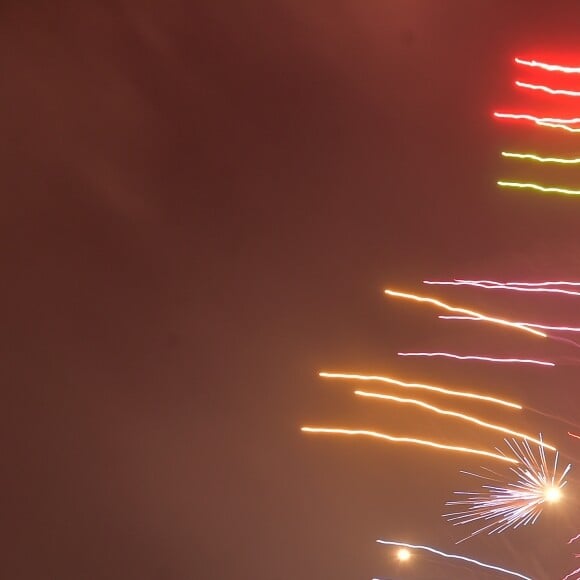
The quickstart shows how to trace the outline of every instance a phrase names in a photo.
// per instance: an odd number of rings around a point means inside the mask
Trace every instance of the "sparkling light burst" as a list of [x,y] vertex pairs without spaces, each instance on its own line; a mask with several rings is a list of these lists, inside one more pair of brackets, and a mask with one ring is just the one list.
[[530,189],[546,193],[559,193],[569,195],[580,195],[580,190],[569,189],[557,187],[547,187],[543,186],[533,183],[513,182],[509,181],[497,181],[497,184],[502,187],[525,189]]
[[399,356],[409,357],[413,356],[422,357],[440,357],[451,358],[461,360],[472,360],[488,362],[506,363],[529,364],[544,366],[554,367],[555,363],[548,361],[543,361],[531,359],[509,358],[497,358],[484,356],[468,355],[458,355],[450,353],[440,352],[397,352]]
[[398,386],[405,388],[425,390],[454,397],[460,397],[479,400],[485,402],[496,404],[516,409],[521,410],[522,406],[518,404],[502,399],[466,391],[457,391],[437,386],[419,383],[412,383],[389,377],[372,375],[366,375],[342,373],[330,372],[320,372],[319,376],[325,378],[331,378],[361,381],[374,381],[381,382]]
[[552,72],[559,72],[571,74],[580,74],[580,67],[573,67],[557,65],[553,64],[549,64],[534,60],[528,60],[517,57],[513,60],[518,64],[525,66],[537,68]]
[[407,443],[439,449],[469,454],[480,455],[500,460],[505,462],[517,464],[519,460],[508,457],[504,454],[491,452],[484,450],[461,446],[454,446],[426,440],[406,437],[400,437],[368,430],[336,428],[312,427],[301,427],[302,432],[339,435],[372,437],[396,443]]
[[[498,484],[499,485],[482,485],[480,490],[475,492],[454,492],[464,498],[460,500],[447,502],[447,506],[463,506],[463,511],[445,514],[444,517],[455,525],[463,525],[475,523],[481,526],[460,542],[483,532],[490,534],[502,532],[510,528],[514,529],[524,525],[535,523],[543,510],[544,504],[560,501],[563,488],[567,483],[565,478],[571,468],[570,464],[558,475],[558,451],[555,452],[553,466],[548,464],[544,447],[539,446],[537,456],[527,441],[505,440],[512,455],[518,460],[519,466],[509,468],[509,472],[504,475],[488,470],[483,474],[461,472],[468,475]],[[510,480],[515,474],[516,480]]]
[[573,164],[580,164],[580,158],[568,158],[548,157],[544,157],[529,153],[502,152],[501,155],[506,158],[511,158],[523,160],[530,160],[541,163]]
[[560,95],[576,97],[580,96],[580,91],[576,91],[561,89],[554,89],[546,86],[527,83],[519,81],[515,81],[515,85],[521,88],[539,91],[547,93],[553,95]]
[[501,567],[485,563],[475,559],[455,554],[450,554],[428,546],[418,545],[395,541],[378,539],[377,542],[384,545],[397,546],[413,550],[414,549],[427,551],[445,558],[464,561],[477,566],[497,571],[498,572],[510,575],[515,576],[524,580],[532,580],[531,578],[520,573]]
[[461,413],[440,408],[420,400],[405,398],[359,390],[355,390],[355,394],[359,396],[371,398],[403,404],[408,404],[418,406],[438,414],[457,418],[489,429],[498,431],[530,441],[555,451],[555,447],[546,443],[542,440],[514,430],[498,425],[487,422],[472,416]]
[[383,292],[389,296],[402,298],[412,300],[423,303],[429,303],[445,310],[478,317],[482,320],[502,326],[514,328],[539,336],[546,338],[546,334],[540,331],[503,319],[486,315],[478,312],[463,308],[451,306],[437,299],[387,289]]

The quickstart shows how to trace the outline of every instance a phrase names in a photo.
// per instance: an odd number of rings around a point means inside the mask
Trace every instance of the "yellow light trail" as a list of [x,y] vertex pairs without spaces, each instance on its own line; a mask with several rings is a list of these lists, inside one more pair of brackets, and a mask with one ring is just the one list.
[[523,439],[531,441],[543,447],[556,451],[556,448],[546,443],[541,440],[511,429],[487,422],[465,414],[453,411],[443,409],[415,399],[411,399],[376,393],[366,391],[356,390],[355,394],[360,396],[379,399],[398,403],[415,405],[434,412],[438,414],[454,417],[494,430],[502,432]]
[[405,437],[399,437],[373,431],[366,430],[335,428],[309,427],[302,427],[300,431],[314,433],[336,434],[354,436],[365,436],[389,441],[399,443],[408,443],[440,449],[484,456],[515,464],[519,463],[517,460],[503,455],[483,450],[459,446],[452,446],[431,441]]
[[549,193],[560,193],[568,195],[580,195],[580,190],[574,190],[556,187],[546,187],[531,183],[510,182],[506,181],[498,181],[497,184],[503,187],[508,187],[524,189],[531,189],[542,192]]
[[543,157],[533,154],[527,154],[508,152],[502,152],[501,155],[506,158],[527,159],[543,163],[575,164],[580,164],[580,158],[565,158],[547,157]]
[[473,316],[485,321],[504,326],[515,328],[542,337],[547,338],[547,334],[537,330],[528,327],[516,322],[512,322],[507,320],[489,316],[470,310],[464,308],[451,306],[437,299],[387,289],[383,292],[388,295],[412,300],[420,302],[433,304],[447,311],[456,312]]
[[366,375],[329,372],[320,372],[319,376],[325,378],[332,378],[365,381],[377,381],[395,385],[406,388],[412,388],[430,391],[450,396],[461,397],[479,400],[512,408],[522,410],[522,406],[512,402],[485,395],[481,395],[476,393],[463,391],[457,391],[431,385],[419,383],[410,383],[389,377],[372,375]]
[[567,124],[563,124],[545,121],[536,121],[535,123],[540,126],[549,127],[551,128],[562,129],[572,133],[576,133],[580,132],[580,128],[576,128],[568,126]]

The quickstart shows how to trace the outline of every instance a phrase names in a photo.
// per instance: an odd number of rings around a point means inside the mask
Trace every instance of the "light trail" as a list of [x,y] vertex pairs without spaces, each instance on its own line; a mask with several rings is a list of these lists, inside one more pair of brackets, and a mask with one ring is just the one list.
[[553,64],[549,64],[534,60],[527,60],[516,57],[514,60],[518,64],[525,66],[542,69],[547,71],[554,72],[560,72],[570,74],[580,74],[580,67],[573,67],[557,65]]
[[384,293],[390,296],[413,300],[418,302],[431,304],[448,311],[472,316],[476,316],[488,322],[517,329],[539,336],[546,338],[548,335],[542,332],[507,320],[489,316],[478,312],[463,308],[451,306],[437,299],[386,289]]
[[[537,328],[547,330],[551,330],[573,332],[580,332],[580,327],[554,326],[533,323],[525,322],[519,322],[519,323],[528,327]],[[453,316],[439,315],[438,318],[445,320],[462,320],[481,321],[481,319],[477,317],[459,316]]]
[[530,160],[542,163],[572,164],[580,164],[580,158],[569,158],[547,157],[543,157],[533,154],[526,153],[502,152],[501,155],[506,158],[511,158],[525,160]]
[[527,120],[537,124],[548,123],[568,125],[572,125],[580,123],[580,117],[570,118],[539,117],[534,115],[519,113],[510,113],[494,112],[493,114],[496,118],[518,120]]
[[452,281],[424,281],[425,284],[433,285],[466,286],[476,287],[486,289],[499,289],[522,292],[537,292],[562,294],[574,296],[580,296],[580,291],[566,290],[567,289],[548,287],[541,287],[519,286],[511,284],[505,284],[498,282],[486,282],[462,280],[456,280]]
[[449,353],[437,352],[428,353],[424,352],[406,352],[408,353],[398,352],[398,356],[404,356],[408,357],[412,356],[429,357],[444,357],[462,360],[473,360],[489,362],[508,363],[531,364],[554,367],[555,363],[547,361],[542,361],[531,359],[507,358],[499,358],[471,355],[457,355]]
[[517,460],[498,453],[468,447],[448,445],[427,440],[405,437],[400,437],[374,431],[357,429],[332,428],[316,427],[301,427],[302,432],[355,436],[362,436],[380,439],[396,443],[408,443],[421,446],[425,446],[438,449],[483,456],[511,463],[518,464]]
[[325,378],[331,378],[361,381],[374,381],[381,382],[407,388],[425,390],[455,397],[460,397],[478,400],[508,407],[520,410],[523,408],[521,405],[508,401],[485,395],[464,391],[457,391],[437,386],[419,383],[410,383],[389,377],[372,375],[351,374],[331,372],[320,372],[319,376]]
[[580,435],[575,434],[571,432],[568,432],[568,435],[574,438],[579,439],[580,439]]
[[410,549],[415,549],[427,551],[445,558],[464,561],[474,565],[517,577],[523,580],[531,580],[533,579],[520,573],[494,565],[485,563],[475,559],[460,555],[447,553],[428,546],[410,544],[402,542],[378,539],[377,542],[384,545],[388,545],[402,547]]
[[512,182],[506,181],[498,181],[497,184],[502,187],[507,187],[525,189],[530,189],[546,193],[560,193],[568,195],[580,195],[580,190],[575,190],[556,187],[546,187],[531,183]]
[[539,121],[535,123],[539,126],[542,126],[552,128],[560,129],[573,133],[578,133],[580,132],[580,128],[575,128],[571,127],[566,124],[562,124],[550,122],[547,122]]
[[490,280],[476,280],[454,279],[458,286],[467,283],[497,284],[511,286],[527,286],[532,287],[555,286],[580,286],[580,282],[566,281],[554,281],[532,282],[516,282],[512,281],[508,282],[502,282]]
[[560,89],[554,89],[546,86],[527,83],[519,81],[515,81],[515,85],[521,88],[539,91],[547,93],[553,95],[560,95],[576,97],[580,97],[580,91],[575,91]]
[[489,429],[497,431],[523,439],[531,441],[539,445],[555,451],[555,447],[546,443],[542,440],[505,427],[487,422],[465,414],[440,408],[430,404],[415,399],[411,399],[382,394],[359,390],[355,390],[356,395],[404,404],[409,404],[418,406],[438,414],[457,418],[465,421],[470,422]]

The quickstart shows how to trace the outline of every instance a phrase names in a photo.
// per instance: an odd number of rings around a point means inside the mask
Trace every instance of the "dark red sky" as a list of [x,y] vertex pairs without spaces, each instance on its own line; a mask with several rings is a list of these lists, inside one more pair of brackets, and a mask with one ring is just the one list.
[[[515,55],[560,57],[578,66],[579,2],[426,0],[197,2],[147,0],[56,2],[5,2],[0,9],[2,252],[3,306],[0,366],[3,370],[2,576],[14,580],[364,579],[374,576],[399,580],[494,577],[422,557],[398,570],[389,551],[374,544],[378,537],[428,544],[508,566],[541,580],[554,580],[575,563],[563,542],[577,529],[580,490],[572,480],[569,502],[545,514],[535,527],[454,547],[461,534],[442,520],[443,502],[464,484],[457,471],[482,463],[453,454],[367,441],[302,435],[303,423],[365,427],[491,448],[502,439],[424,414],[355,399],[350,384],[320,381],[319,369],[391,374],[502,394],[549,412],[577,419],[579,368],[523,369],[448,362],[397,360],[396,350],[444,350],[515,355],[567,356],[575,353],[502,330],[437,321],[432,310],[384,299],[384,286],[421,291],[421,279],[458,276],[542,279],[580,277],[580,200],[496,189],[496,179],[525,176],[498,158],[500,149],[532,149],[578,156],[578,139],[492,121],[492,110],[535,103],[560,114],[580,113],[559,101],[526,100],[513,89]],[[440,290],[434,294],[514,317],[580,325],[577,301]],[[568,452],[580,456],[563,424],[530,414],[517,417],[473,406],[478,415],[549,436]],[[578,170],[555,174],[534,168],[534,178],[579,187]]]

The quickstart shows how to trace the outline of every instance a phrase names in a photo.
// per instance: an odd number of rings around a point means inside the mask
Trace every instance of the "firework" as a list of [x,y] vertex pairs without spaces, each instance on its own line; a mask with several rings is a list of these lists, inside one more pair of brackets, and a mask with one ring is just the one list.
[[537,68],[552,72],[559,72],[571,74],[580,74],[580,67],[571,67],[545,63],[534,60],[526,60],[517,57],[513,60],[518,64],[525,66]]
[[461,360],[474,360],[488,362],[527,364],[531,364],[554,367],[555,363],[548,361],[543,361],[531,359],[509,358],[497,358],[484,356],[470,355],[458,355],[450,353],[438,352],[398,352],[398,356],[412,357],[410,356],[429,357],[443,357]]
[[529,160],[541,163],[573,164],[580,164],[580,158],[568,158],[546,157],[542,157],[534,154],[526,153],[502,152],[501,155],[506,158],[510,158],[522,160]]
[[546,86],[527,83],[519,81],[515,81],[515,85],[521,88],[539,91],[547,93],[553,95],[560,95],[576,97],[580,96],[580,91],[575,91],[560,89],[554,89]]
[[459,446],[452,446],[427,440],[405,437],[394,436],[369,430],[335,428],[313,427],[301,427],[302,432],[355,436],[362,436],[376,438],[396,443],[407,443],[439,449],[484,456],[510,463],[518,463],[517,459],[512,458],[500,453],[494,453],[489,451],[467,447]]
[[464,420],[492,430],[500,431],[506,434],[518,437],[522,439],[531,441],[537,444],[548,448],[555,451],[557,449],[551,445],[547,444],[541,440],[505,427],[487,422],[472,416],[461,413],[440,408],[422,401],[414,399],[403,398],[390,395],[375,393],[366,391],[356,390],[355,394],[359,396],[380,399],[380,400],[413,405],[429,410],[435,413]]
[[320,372],[319,376],[325,378],[332,378],[362,381],[374,381],[381,382],[398,386],[405,388],[425,390],[454,397],[460,397],[474,399],[521,410],[522,406],[516,403],[493,397],[465,391],[457,391],[437,386],[419,383],[412,383],[389,377],[382,376],[324,372]]
[[[572,332],[580,332],[580,327],[557,326],[553,326],[533,323],[525,322],[519,322],[519,324],[529,327],[542,329],[547,330],[565,331]],[[480,321],[481,319],[477,317],[459,316],[453,316],[439,315],[437,318],[445,320],[461,320]]]
[[495,571],[510,575],[515,576],[524,580],[532,580],[531,578],[520,573],[497,566],[489,564],[467,557],[459,555],[447,553],[428,546],[410,544],[402,542],[378,539],[377,542],[381,544],[395,546],[412,550],[423,550],[450,559],[460,560],[485,568],[495,570]]
[[540,331],[500,318],[490,316],[464,308],[451,306],[437,299],[387,289],[383,292],[390,296],[408,299],[423,303],[429,303],[448,311],[455,312],[472,316],[476,316],[485,321],[502,326],[514,328],[546,338],[546,334]]
[[460,500],[447,502],[446,505],[465,507],[463,511],[445,514],[444,517],[455,525],[463,525],[475,523],[482,525],[460,542],[483,532],[490,534],[502,532],[510,528],[514,529],[524,525],[535,523],[542,511],[545,503],[554,503],[561,498],[563,488],[566,484],[566,476],[571,468],[570,464],[558,475],[558,451],[555,452],[553,466],[548,464],[544,447],[539,446],[537,456],[527,441],[505,440],[511,452],[510,457],[517,459],[519,465],[509,469],[508,473],[503,475],[486,469],[484,474],[461,472],[466,474],[495,484],[496,485],[483,484],[480,490],[475,492],[454,492],[464,498]]
[[532,183],[528,183],[505,181],[498,181],[497,184],[502,187],[516,188],[525,189],[530,189],[546,193],[560,193],[568,195],[580,195],[580,190],[576,190],[557,187],[547,187]]

